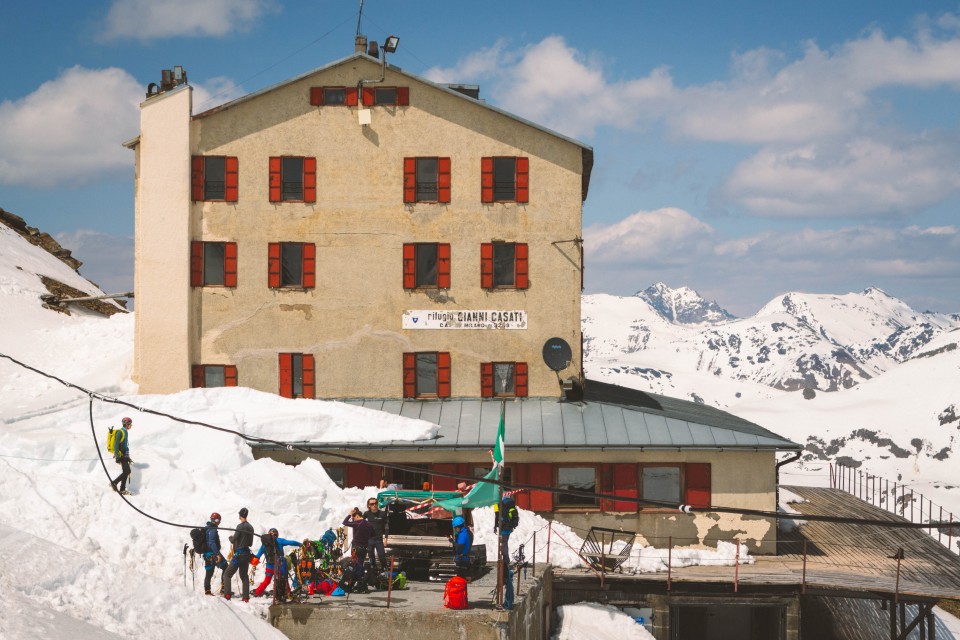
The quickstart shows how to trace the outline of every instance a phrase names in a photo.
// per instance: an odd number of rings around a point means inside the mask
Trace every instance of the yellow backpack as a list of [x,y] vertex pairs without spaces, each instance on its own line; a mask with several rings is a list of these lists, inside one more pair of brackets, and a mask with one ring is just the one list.
[[123,439],[123,434],[122,430],[116,430],[111,427],[108,432],[106,444],[108,452],[112,454],[116,454],[117,450]]

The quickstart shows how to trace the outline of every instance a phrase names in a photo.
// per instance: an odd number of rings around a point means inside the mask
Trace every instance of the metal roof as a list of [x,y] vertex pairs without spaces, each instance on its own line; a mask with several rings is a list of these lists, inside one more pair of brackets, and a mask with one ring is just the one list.
[[802,450],[801,446],[755,424],[716,408],[594,381],[587,381],[583,402],[567,402],[557,398],[465,399],[344,399],[345,403],[439,424],[438,439],[371,443],[301,443],[310,448],[329,449],[487,449],[493,446],[498,428],[501,403],[505,406],[506,447],[516,449],[569,449],[592,450],[611,448],[623,449]]

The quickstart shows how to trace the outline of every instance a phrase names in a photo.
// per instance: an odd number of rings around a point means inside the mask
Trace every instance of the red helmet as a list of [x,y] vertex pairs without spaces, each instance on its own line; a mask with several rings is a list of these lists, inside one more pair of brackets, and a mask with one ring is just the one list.
[[122,418],[121,422],[124,427],[128,426],[132,424],[132,419],[128,417],[123,417],[125,418]]
[[219,513],[215,512],[213,512],[210,517],[210,520],[213,521],[220,522],[222,518],[221,517]]

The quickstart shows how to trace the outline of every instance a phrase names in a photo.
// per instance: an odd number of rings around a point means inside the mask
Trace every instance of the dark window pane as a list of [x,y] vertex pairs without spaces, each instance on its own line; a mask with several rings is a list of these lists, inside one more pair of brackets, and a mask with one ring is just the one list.
[[516,158],[499,158],[494,158],[494,201],[511,201],[516,199]]
[[204,387],[225,387],[225,366],[206,365],[204,368]]
[[415,286],[422,287],[437,286],[438,265],[436,244],[418,244],[416,247],[416,279]]
[[282,160],[282,173],[281,177],[282,185],[282,200],[303,200],[303,158],[297,157],[284,157]]
[[515,396],[515,386],[514,363],[494,363],[494,396]]
[[302,354],[292,354],[292,394],[294,398],[303,397],[303,358]]
[[299,243],[283,243],[281,246],[281,258],[282,262],[281,275],[281,286],[300,286],[302,282],[302,245]]
[[416,180],[417,190],[416,197],[417,201],[437,201],[438,197],[438,158],[417,158],[416,163]]
[[324,88],[324,105],[341,105],[345,104],[346,94],[346,90],[343,88]]
[[515,244],[511,243],[494,243],[493,247],[494,259],[494,286],[511,287],[515,286]]
[[[594,468],[576,467],[558,467],[558,487],[562,489],[571,489],[596,493],[596,473]],[[599,504],[596,498],[592,499],[584,497],[567,495],[560,493],[556,498],[558,506],[595,506]]]
[[374,103],[377,105],[395,105],[397,102],[397,93],[396,88],[375,88],[374,97]]
[[225,157],[204,157],[204,200],[223,200],[225,197]]
[[330,465],[324,464],[323,467],[329,478],[339,487],[344,487],[345,473],[345,467],[341,465]]
[[213,242],[203,242],[204,253],[203,258],[203,285],[225,285],[224,267],[225,263],[225,243]]
[[418,353],[416,356],[416,392],[418,396],[423,395],[436,395],[437,391],[437,353]]
[[643,467],[643,498],[680,504],[680,467]]

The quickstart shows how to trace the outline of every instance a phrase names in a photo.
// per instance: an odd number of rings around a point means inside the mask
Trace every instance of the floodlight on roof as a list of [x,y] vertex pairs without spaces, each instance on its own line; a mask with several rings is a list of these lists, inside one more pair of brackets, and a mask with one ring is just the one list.
[[399,37],[393,36],[395,35],[390,35],[385,41],[382,48],[385,53],[393,53],[395,52],[399,42]]

